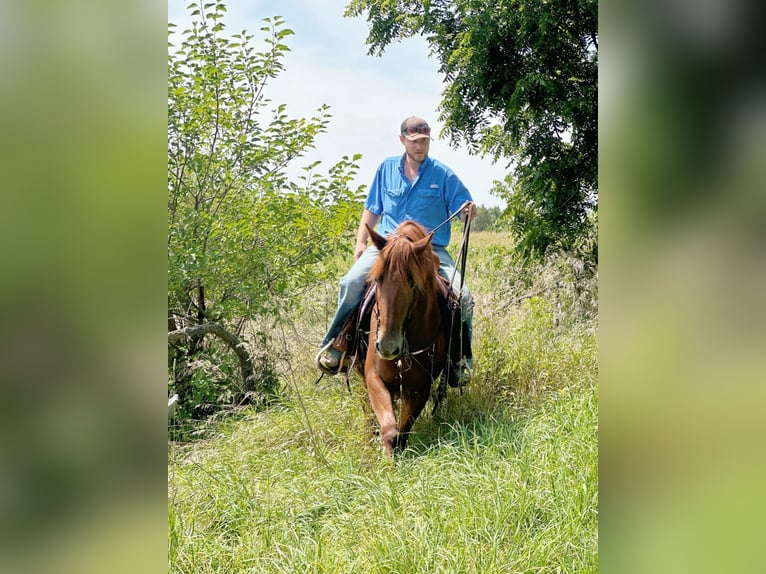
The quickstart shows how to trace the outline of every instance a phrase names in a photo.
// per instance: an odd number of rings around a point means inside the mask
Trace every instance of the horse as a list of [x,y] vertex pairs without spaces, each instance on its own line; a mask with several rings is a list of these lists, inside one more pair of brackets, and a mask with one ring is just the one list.
[[[367,348],[356,368],[365,380],[371,406],[380,426],[380,436],[386,455],[390,458],[405,448],[411,428],[429,399],[433,382],[443,370],[448,374],[447,364],[451,325],[455,323],[446,303],[446,293],[440,285],[441,279],[438,275],[439,261],[431,246],[432,235],[426,233],[422,226],[412,221],[406,221],[385,239],[367,225],[368,234],[380,253],[368,275],[368,284],[375,287],[375,301],[371,312]],[[394,400],[399,398],[399,413],[398,422],[394,410]],[[434,399],[438,407],[439,396]]]

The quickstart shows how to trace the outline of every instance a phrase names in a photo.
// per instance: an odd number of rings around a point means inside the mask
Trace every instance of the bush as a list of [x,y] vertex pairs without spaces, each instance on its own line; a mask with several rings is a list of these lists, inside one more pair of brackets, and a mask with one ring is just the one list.
[[267,400],[277,388],[273,367],[267,360],[269,343],[249,338],[247,328],[252,322],[276,321],[301,301],[308,287],[326,272],[322,263],[343,248],[348,248],[361,211],[361,189],[350,189],[360,155],[342,158],[323,175],[317,161],[303,168],[303,176],[289,176],[287,167],[301,158],[329,124],[328,106],[321,105],[313,118],[290,119],[284,105],[275,105],[266,96],[266,84],[283,70],[281,60],[289,49],[284,41],[293,33],[279,17],[264,20],[266,51],[257,53],[247,32],[226,37],[221,19],[226,9],[224,3],[189,4],[194,23],[177,37],[171,24],[168,71],[168,366],[173,385],[180,398],[179,417],[203,414],[220,404],[231,404],[258,394],[258,401]]
[[596,338],[594,329],[585,325],[575,328],[563,329],[555,326],[555,316],[552,303],[539,297],[531,297],[522,303],[519,314],[508,317],[484,316],[479,327],[482,333],[479,355],[478,373],[483,383],[491,386],[504,402],[514,407],[523,407],[563,390],[585,379],[594,385],[596,374]]

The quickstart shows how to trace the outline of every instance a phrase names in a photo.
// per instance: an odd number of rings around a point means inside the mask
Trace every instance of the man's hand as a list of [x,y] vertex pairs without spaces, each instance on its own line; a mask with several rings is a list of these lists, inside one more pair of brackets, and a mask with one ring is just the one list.
[[466,201],[461,208],[462,215],[460,216],[463,221],[470,212],[470,216],[472,219],[476,217],[478,211],[476,205],[470,201]]
[[354,257],[354,261],[358,260],[365,251],[367,247],[366,241],[364,242],[357,241],[355,248]]

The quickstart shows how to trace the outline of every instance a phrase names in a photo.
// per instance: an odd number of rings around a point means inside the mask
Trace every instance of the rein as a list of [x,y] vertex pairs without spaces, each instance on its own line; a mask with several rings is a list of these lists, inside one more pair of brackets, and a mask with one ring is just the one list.
[[[458,256],[461,278],[459,293],[460,297],[460,301],[462,301],[463,289],[469,236],[472,217],[469,210],[464,223],[463,238]],[[441,223],[431,230],[431,235],[439,229],[451,221],[460,214],[461,210],[465,207],[465,203],[458,210],[450,215]],[[451,289],[453,284],[455,275],[454,270],[451,279],[450,277],[449,285]],[[459,268],[456,265],[455,271]]]
[[[449,282],[449,289],[451,290],[458,267],[460,268],[460,285],[458,295],[458,308],[461,315],[460,319],[462,323],[462,304],[468,246],[472,216],[470,210],[464,221],[463,237],[458,255],[459,264],[456,265]],[[450,352],[452,348],[455,318],[455,311],[450,313],[451,317],[447,349],[448,349],[445,369],[450,369],[452,361]],[[446,377],[442,376],[439,383],[437,393],[437,400],[440,401],[446,396]],[[462,337],[463,331],[461,327],[460,332],[460,351],[462,356],[463,342]],[[433,410],[433,414],[438,406],[438,401]],[[460,389],[462,395],[462,385]]]
[[[465,274],[465,270],[467,257],[468,244],[472,217],[471,217],[470,210],[466,217],[464,224],[463,237],[458,255],[461,279],[459,293],[461,303],[462,301]],[[458,266],[456,266],[449,283],[450,287],[452,287]]]
[[[462,306],[462,302],[468,246],[472,217],[470,211],[465,218],[462,241],[458,256],[459,265],[455,266],[455,272],[459,267],[461,276],[458,304]],[[433,366],[429,369],[415,357],[428,352],[433,364],[435,344],[409,353],[407,337],[404,336],[404,355],[398,359],[400,377],[405,360],[410,363],[404,370],[410,370],[412,360],[425,371],[431,374]],[[351,365],[346,373],[346,384],[350,388],[348,377],[354,364],[358,359],[359,352],[364,352],[364,335],[370,334],[369,331],[362,333],[362,343],[354,352]],[[447,363],[445,368],[449,368],[451,363],[450,351],[452,344],[455,313],[451,313],[451,321],[447,349]],[[459,215],[464,206],[450,215],[441,223],[434,228],[430,233],[434,233],[439,229],[450,222]],[[437,402],[446,396],[446,378],[442,376],[439,385]],[[454,271],[449,281],[448,288],[451,292],[455,276]],[[376,319],[376,330],[379,329],[379,323]],[[432,412],[436,412],[437,403]]]
[[[449,281],[449,288],[451,292],[453,286],[456,272],[460,268],[460,284],[458,294],[458,305],[462,307],[462,303],[468,247],[472,217],[470,210],[465,218],[462,241],[458,256],[459,264],[455,266],[453,273]],[[414,352],[409,352],[407,339],[405,333],[404,340],[405,347],[399,361],[401,373],[402,360],[414,360],[421,368],[427,372],[431,372],[433,369],[427,369],[421,362],[413,357],[431,351],[431,357],[433,363],[433,351],[436,345],[434,344]],[[431,235],[458,216],[465,205],[451,214],[441,223],[431,230]],[[449,367],[451,361],[449,351],[452,345],[452,336],[455,317],[452,312],[447,351],[447,366]],[[461,350],[462,348],[462,329],[461,331]],[[408,316],[412,314],[412,309],[410,309]],[[377,322],[377,329],[379,329],[379,322]],[[400,234],[398,234],[389,237],[396,237]]]
[[443,222],[438,225],[433,229],[432,229],[430,233],[434,233],[439,229],[448,223],[453,219],[458,216],[463,206],[461,206],[461,208],[447,217]]

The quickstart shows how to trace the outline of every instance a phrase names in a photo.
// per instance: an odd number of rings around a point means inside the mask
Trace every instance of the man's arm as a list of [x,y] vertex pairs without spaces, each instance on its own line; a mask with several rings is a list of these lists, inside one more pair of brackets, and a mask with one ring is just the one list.
[[354,255],[354,261],[358,260],[367,248],[367,242],[369,235],[365,225],[366,223],[370,228],[374,228],[378,221],[379,217],[368,210],[364,208],[362,215],[360,225],[357,233],[355,250]]

